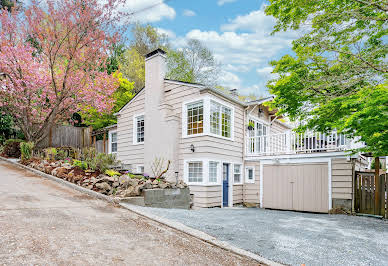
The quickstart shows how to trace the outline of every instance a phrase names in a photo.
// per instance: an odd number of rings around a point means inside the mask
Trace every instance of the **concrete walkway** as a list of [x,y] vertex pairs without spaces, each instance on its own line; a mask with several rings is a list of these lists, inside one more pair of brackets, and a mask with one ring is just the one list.
[[388,221],[365,217],[338,215],[317,214],[259,209],[235,208],[218,208],[194,210],[182,210],[147,208],[142,207],[143,211],[178,222],[206,233],[240,248],[253,252],[271,260],[287,264],[298,265],[302,264],[311,265],[388,265]]
[[0,264],[11,265],[19,265],[23,264],[36,265],[175,265],[257,265],[257,263],[244,257],[239,256],[137,215],[127,210],[110,205],[105,202],[91,198],[73,190],[4,162],[0,160]]

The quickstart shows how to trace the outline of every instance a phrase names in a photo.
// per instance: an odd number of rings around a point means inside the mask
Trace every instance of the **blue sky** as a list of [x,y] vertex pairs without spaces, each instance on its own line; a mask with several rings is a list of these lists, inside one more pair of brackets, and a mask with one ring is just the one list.
[[[278,33],[274,36],[270,36],[274,23],[274,19],[263,14],[266,1],[252,0],[169,0],[151,9],[137,14],[134,19],[144,23],[149,23],[155,27],[161,32],[168,34],[172,44],[178,48],[184,45],[185,41],[189,38],[199,39],[208,46],[222,66],[219,81],[221,85],[238,89],[241,94],[247,94],[264,95],[269,94],[264,84],[272,77],[270,73],[273,69],[269,66],[269,61],[278,59],[283,55],[290,53],[291,42],[298,37],[297,32]],[[127,9],[134,11],[161,2],[157,0],[130,0]]]

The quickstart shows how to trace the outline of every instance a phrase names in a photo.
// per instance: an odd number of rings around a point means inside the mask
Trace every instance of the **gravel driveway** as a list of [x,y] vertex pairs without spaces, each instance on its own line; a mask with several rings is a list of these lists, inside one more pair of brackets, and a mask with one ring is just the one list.
[[144,208],[144,210],[163,217],[180,222],[195,229],[201,230],[213,236],[239,247],[258,254],[266,258],[283,263],[296,265],[304,263],[308,265],[388,265],[388,222],[372,218],[340,215],[328,215],[257,209],[237,208],[218,208],[194,210],[181,210]]
[[254,261],[234,254],[167,227],[148,219],[141,217],[130,211],[110,205],[105,202],[91,198],[78,192],[4,162],[0,160],[0,265],[215,265],[257,265]]

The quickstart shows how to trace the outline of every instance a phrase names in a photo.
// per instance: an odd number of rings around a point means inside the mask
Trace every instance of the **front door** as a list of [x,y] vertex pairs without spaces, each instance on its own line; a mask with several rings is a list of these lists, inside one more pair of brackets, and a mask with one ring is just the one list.
[[229,164],[225,163],[223,165],[223,206],[228,206],[229,195]]

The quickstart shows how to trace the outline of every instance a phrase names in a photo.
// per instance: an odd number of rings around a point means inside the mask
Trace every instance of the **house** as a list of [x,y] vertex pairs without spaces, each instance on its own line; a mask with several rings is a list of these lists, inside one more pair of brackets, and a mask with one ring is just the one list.
[[[354,146],[355,142],[335,133],[327,135],[315,133],[307,134],[296,134],[291,131],[291,127],[277,118],[274,112],[264,105],[274,97],[248,102],[240,101],[236,96],[199,84],[187,83],[165,78],[166,64],[166,56],[164,51],[158,49],[145,56],[145,87],[127,104],[117,114],[118,124],[109,129],[109,151],[117,154],[119,160],[134,172],[144,172],[152,175],[151,165],[156,158],[163,158],[172,162],[166,175],[169,180],[183,179],[189,186],[194,198],[194,207],[205,207],[230,206],[243,203],[251,204],[267,208],[320,212],[326,212],[335,207],[344,206],[351,209],[353,197],[353,173],[354,169],[363,167],[364,163],[358,155],[350,155],[345,151]],[[253,130],[247,127],[249,122],[254,125]]]

